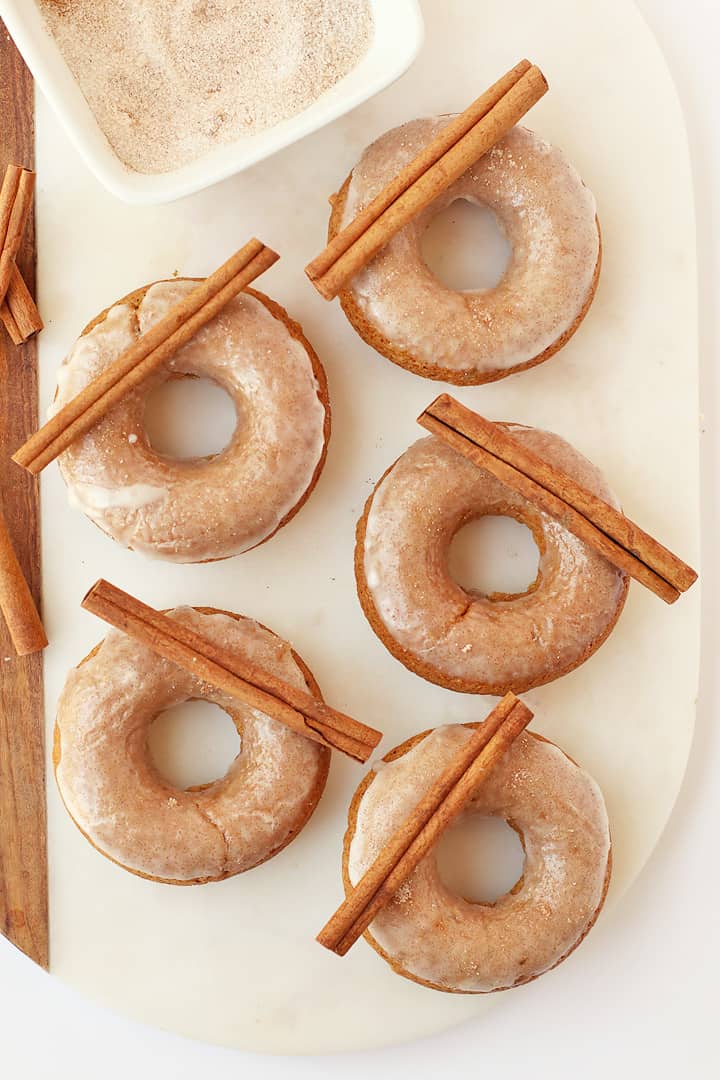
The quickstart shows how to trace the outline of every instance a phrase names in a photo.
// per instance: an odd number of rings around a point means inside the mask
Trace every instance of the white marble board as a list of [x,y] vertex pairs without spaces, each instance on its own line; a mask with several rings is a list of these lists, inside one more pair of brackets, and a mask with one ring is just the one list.
[[[400,82],[350,115],[245,173],[188,200],[160,208],[128,208],[104,192],[81,164],[43,100],[38,102],[40,304],[48,324],[40,346],[42,409],[52,400],[55,370],[70,343],[93,314],[142,283],[174,272],[198,276],[211,270],[253,233],[284,254],[261,284],[301,321],[327,368],[335,423],[328,463],[317,490],[297,519],[266,546],[223,564],[189,567],[156,563],[122,550],[70,507],[56,466],[42,477],[44,608],[51,643],[45,661],[48,737],[64,675],[101,638],[104,627],[78,607],[92,581],[102,575],[158,606],[191,603],[229,607],[255,617],[292,641],[313,669],[330,703],[385,730],[384,750],[424,727],[479,718],[492,702],[431,687],[396,664],[370,631],[355,598],[351,558],[355,523],[372,483],[419,433],[414,418],[440,388],[394,367],[367,348],[347,325],[338,304],[326,305],[306,282],[301,268],[322,247],[328,211],[327,199],[370,139],[405,118],[459,109],[524,54],[543,66],[552,90],[532,113],[531,126],[565,149],[597,196],[606,251],[596,302],[574,340],[548,364],[490,386],[457,392],[461,399],[488,415],[556,429],[603,468],[628,512],[694,565],[698,562],[697,371],[695,251],[691,179],[682,114],[660,51],[631,0],[592,5],[567,1],[425,0],[427,41],[416,65]],[[481,1014],[505,998],[440,995],[400,979],[361,941],[342,962],[315,944],[314,935],[341,898],[339,859],[347,803],[364,770],[336,755],[325,795],[310,825],[285,852],[258,870],[218,885],[186,889],[155,885],[124,873],[94,851],[67,818],[51,780],[49,787],[51,973],[114,1009],[190,1036],[260,1051],[298,1053],[367,1048],[417,1037]],[[633,583],[624,614],[607,644],[577,672],[526,696],[536,713],[535,729],[554,739],[593,773],[605,791],[614,837],[613,903],[645,863],[673,807],[692,736],[697,675],[699,588],[670,608]],[[581,948],[567,964],[583,964]],[[563,979],[562,966],[547,979]]]

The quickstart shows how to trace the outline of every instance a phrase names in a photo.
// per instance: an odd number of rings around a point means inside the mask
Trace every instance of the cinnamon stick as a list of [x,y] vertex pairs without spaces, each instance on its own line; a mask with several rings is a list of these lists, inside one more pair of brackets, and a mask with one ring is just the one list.
[[450,396],[443,393],[419,417],[420,424],[544,511],[618,567],[650,589],[668,603],[672,603],[698,579],[695,571],[627,517],[526,447],[505,430],[475,413]]
[[252,281],[276,262],[279,256],[256,239],[252,239],[216,271],[197,286],[75,397],[61,409],[12,456],[14,461],[36,475],[77,439],[103,418],[112,407],[173,355]]
[[0,512],[0,609],[5,619],[16,652],[21,656],[40,651],[46,647],[48,643],[40,618],[10,539],[4,518]]
[[[0,303],[0,318],[15,345],[20,345],[41,329],[43,325],[34,302],[15,263],[15,255],[12,255],[7,293]],[[25,172],[30,178],[30,198],[25,194],[25,201],[19,212],[27,217],[32,200],[32,192],[34,185],[34,173],[14,165],[8,165],[0,189],[0,263],[8,243],[13,211],[18,199],[21,180]],[[22,219],[20,231],[15,238],[18,248],[25,223]],[[25,180],[26,190],[28,185]]]
[[14,264],[6,297],[0,308],[0,318],[5,326],[15,345],[23,344],[42,329],[44,325],[32,296],[18,268]]
[[379,855],[317,937],[318,942],[342,957],[366,930],[381,908],[387,904],[463,808],[470,796],[485,780],[516,738],[532,719],[533,713],[513,693],[508,693],[492,711],[417,805],[411,815],[392,836]]
[[332,239],[323,252],[306,267],[306,274],[325,299],[334,299],[349,279],[367,264],[389,240],[499,141],[548,90],[547,82],[540,69],[524,59],[448,124],[376,197],[355,219]]
[[[2,251],[22,170],[19,166],[9,165],[6,169],[0,191],[0,253]],[[8,308],[4,301],[0,307],[0,316],[14,344],[19,345],[23,342],[22,333]]]
[[[35,173],[10,164],[6,170],[0,190],[0,314],[14,343],[19,344],[25,340],[24,332],[18,321],[18,310],[11,311],[5,295],[10,291],[17,298],[17,280],[20,276],[15,261],[33,198]],[[4,519],[0,513],[0,608],[6,621],[11,639],[19,656],[41,651],[48,643],[42,624],[10,539]]]
[[0,318],[13,344],[17,346],[23,344],[24,340],[23,335],[15,319],[11,313],[6,299],[0,307]]
[[18,191],[23,170],[20,166],[7,165],[0,188],[0,253],[4,249],[10,220]]
[[[9,166],[0,193],[0,305],[6,296],[15,265],[15,259],[19,250],[28,216],[32,207],[35,185],[35,173],[29,170],[19,169],[15,166]],[[10,203],[11,192],[13,196]]]
[[290,685],[235,653],[216,645],[185,625],[152,608],[102,579],[93,586],[81,603],[84,608],[141,642],[159,655],[183,668],[187,672],[286,725],[295,731],[327,747],[336,749],[361,762],[365,762],[382,738],[382,733],[338,712],[308,693]]

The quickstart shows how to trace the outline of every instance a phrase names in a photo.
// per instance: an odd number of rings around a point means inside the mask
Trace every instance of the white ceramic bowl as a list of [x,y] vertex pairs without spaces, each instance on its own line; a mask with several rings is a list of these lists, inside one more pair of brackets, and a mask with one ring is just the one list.
[[116,156],[99,127],[79,87],[47,30],[34,0],[0,0],[0,14],[42,91],[55,110],[85,162],[107,189],[126,202],[147,204],[167,202],[200,190],[246,168],[323,126],[360,104],[387,86],[405,72],[417,55],[423,39],[423,24],[417,0],[371,0],[375,23],[374,39],[368,51],[356,68],[304,111],[269,129],[218,148],[182,168],[163,174],[141,174],[128,169]]

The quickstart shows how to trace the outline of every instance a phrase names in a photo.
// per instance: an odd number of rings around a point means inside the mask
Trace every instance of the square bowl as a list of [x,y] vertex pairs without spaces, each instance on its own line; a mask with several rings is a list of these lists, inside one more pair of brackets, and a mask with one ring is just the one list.
[[375,26],[370,48],[357,66],[306,109],[272,127],[221,146],[178,169],[160,174],[142,174],[125,167],[109,144],[49,31],[34,0],[0,0],[0,14],[39,86],[60,119],[87,166],[110,192],[124,201],[137,204],[164,203],[186,196],[235,174],[322,127],[372,97],[402,75],[415,59],[423,40],[423,25],[418,0],[370,0]]

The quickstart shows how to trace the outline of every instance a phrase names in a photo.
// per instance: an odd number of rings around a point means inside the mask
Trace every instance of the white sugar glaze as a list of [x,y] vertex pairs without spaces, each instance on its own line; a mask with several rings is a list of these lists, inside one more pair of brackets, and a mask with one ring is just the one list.
[[[330,752],[255,709],[247,707],[193,677],[119,631],[111,630],[94,655],[69,672],[58,707],[56,722],[56,777],[64,803],[75,822],[96,847],[129,870],[176,883],[216,879],[245,871],[272,855],[299,831],[321,793]],[[196,697],[214,702],[229,713],[240,732],[241,750],[225,776],[201,790],[177,790],[159,775],[148,757],[147,734],[153,719],[167,708]],[[306,680],[287,643],[250,619],[236,619],[222,613],[206,614],[184,606],[169,613],[170,617],[189,625],[215,643],[236,651],[295,687],[307,689]]]
[[[579,663],[605,639],[625,601],[627,576],[547,515],[432,435],[414,443],[397,461],[375,488],[366,516],[362,563],[368,595],[382,626],[401,649],[430,670],[420,672],[441,681],[455,678],[467,684],[456,689],[486,688],[485,692],[525,689],[546,682]],[[453,536],[470,519],[493,514],[516,517],[531,527],[540,551],[537,583],[530,592],[511,598],[494,598],[466,592],[448,575],[448,553]],[[616,507],[618,503],[598,469],[556,434],[517,425],[506,425],[521,442]]]
[[[298,504],[314,481],[325,444],[326,412],[309,352],[259,298],[242,293],[152,377],[117,405],[104,419],[60,456],[60,466],[72,503],[81,508],[92,521],[125,546],[173,561],[192,562],[228,557],[250,549],[270,536]],[[157,454],[149,444],[144,427],[144,405],[153,388],[173,375],[195,375],[214,379],[234,400],[239,424],[227,448],[213,457],[178,461]],[[178,280],[151,285],[136,311],[127,303],[116,304],[102,321],[76,343],[59,372],[54,412],[73,397],[195,286],[192,281]]]
[[[606,808],[598,784],[554,745],[523,732],[467,805],[464,813],[501,816],[520,832],[526,853],[520,887],[491,904],[471,903],[450,892],[440,880],[433,854],[428,855],[368,928],[373,939],[399,971],[444,990],[481,993],[508,988],[541,974],[562,960],[584,937],[603,902],[609,869],[610,837]],[[354,885],[473,731],[467,726],[448,726],[435,729],[400,758],[382,765],[361,797],[348,854],[347,873]]]
[[[516,127],[400,232],[380,252],[347,286],[348,292],[376,331],[410,354],[431,377],[433,368],[454,372],[474,372],[479,381],[500,376],[539,357],[573,327],[589,301],[600,252],[595,199],[564,155],[525,127]],[[421,255],[421,239],[431,219],[458,198],[490,207],[513,249],[504,277],[495,288],[456,292],[446,287],[430,272]],[[343,228],[448,123],[448,116],[415,120],[387,132],[367,148],[352,172],[341,224]]]

